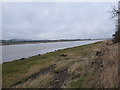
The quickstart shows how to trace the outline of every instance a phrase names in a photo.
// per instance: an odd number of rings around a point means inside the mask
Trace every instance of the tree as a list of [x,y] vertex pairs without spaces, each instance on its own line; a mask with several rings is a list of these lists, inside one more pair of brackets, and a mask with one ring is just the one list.
[[120,0],[118,3],[118,11],[114,6],[112,11],[113,17],[117,17],[116,16],[118,17],[118,21],[117,22],[115,34],[113,34],[113,42],[115,43],[120,42]]

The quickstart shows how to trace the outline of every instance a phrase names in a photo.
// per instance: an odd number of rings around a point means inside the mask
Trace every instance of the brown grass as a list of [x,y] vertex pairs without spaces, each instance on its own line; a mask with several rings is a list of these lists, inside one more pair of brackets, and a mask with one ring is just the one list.
[[56,67],[55,67],[54,71],[57,72],[57,73],[62,71],[66,69],[72,64],[72,60],[65,60],[67,61],[63,60],[65,61],[59,61],[56,63]]
[[38,76],[36,79],[32,80],[29,79],[27,82],[17,85],[16,88],[50,88],[51,86],[51,84],[54,80],[54,76],[50,73],[45,73],[45,74]]
[[108,52],[107,51],[105,55],[101,56],[101,58],[103,61],[104,68],[101,74],[101,83],[102,83],[104,87],[109,88],[118,87],[118,55],[117,57],[118,53],[118,50],[117,52],[118,47],[116,46],[112,47],[114,46],[110,46],[108,47],[109,51]]

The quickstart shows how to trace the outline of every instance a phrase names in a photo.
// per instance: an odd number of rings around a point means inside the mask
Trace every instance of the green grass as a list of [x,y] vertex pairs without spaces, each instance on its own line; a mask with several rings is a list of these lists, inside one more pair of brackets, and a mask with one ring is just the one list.
[[70,82],[69,84],[69,88],[86,88],[81,86],[84,86],[84,84],[87,86],[85,87],[88,87],[87,84],[85,84],[86,83],[88,78],[91,77],[92,74],[90,73],[85,73],[85,74],[81,76],[75,80]]
[[[42,56],[36,56],[29,58],[25,60],[21,60],[10,62],[3,64],[3,74],[2,72],[3,76],[3,83],[5,82],[5,85],[4,83],[3,86],[4,88],[4,85],[9,87],[11,85],[15,83],[15,82],[19,82],[19,80],[24,79],[28,76],[29,76],[29,71],[28,71],[31,67],[35,65],[39,65],[44,67],[45,65],[45,64],[49,66],[49,62],[53,60],[49,59],[44,59],[44,55]],[[34,71],[33,72],[34,74]]]

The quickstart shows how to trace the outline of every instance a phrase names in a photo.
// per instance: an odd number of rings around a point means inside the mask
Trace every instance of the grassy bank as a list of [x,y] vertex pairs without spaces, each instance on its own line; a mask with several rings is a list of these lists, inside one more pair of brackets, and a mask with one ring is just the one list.
[[21,60],[12,61],[12,62],[3,63],[2,67],[3,71],[2,76],[3,74],[3,87],[5,88],[9,87],[22,88],[61,88],[59,87],[66,88],[85,88],[90,87],[88,88],[95,87],[113,87],[111,88],[117,87],[117,57],[118,53],[117,50],[118,48],[116,44],[111,44],[110,40],[109,42],[103,41],[105,42],[99,42],[82,46],[75,47],[62,50],[60,50],[42,55],[39,55],[28,58]]

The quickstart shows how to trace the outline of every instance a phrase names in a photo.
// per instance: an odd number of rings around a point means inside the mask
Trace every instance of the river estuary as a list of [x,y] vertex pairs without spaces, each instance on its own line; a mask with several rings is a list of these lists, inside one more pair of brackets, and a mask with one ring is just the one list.
[[99,40],[97,40],[92,41],[76,41],[62,42],[58,42],[44,43],[30,44],[26,44],[10,45],[0,46],[1,49],[2,47],[2,62],[6,62],[11,61],[22,58],[26,58],[37,55],[38,54],[43,54],[54,51],[59,49],[63,49],[72,47],[84,45],[96,42]]

